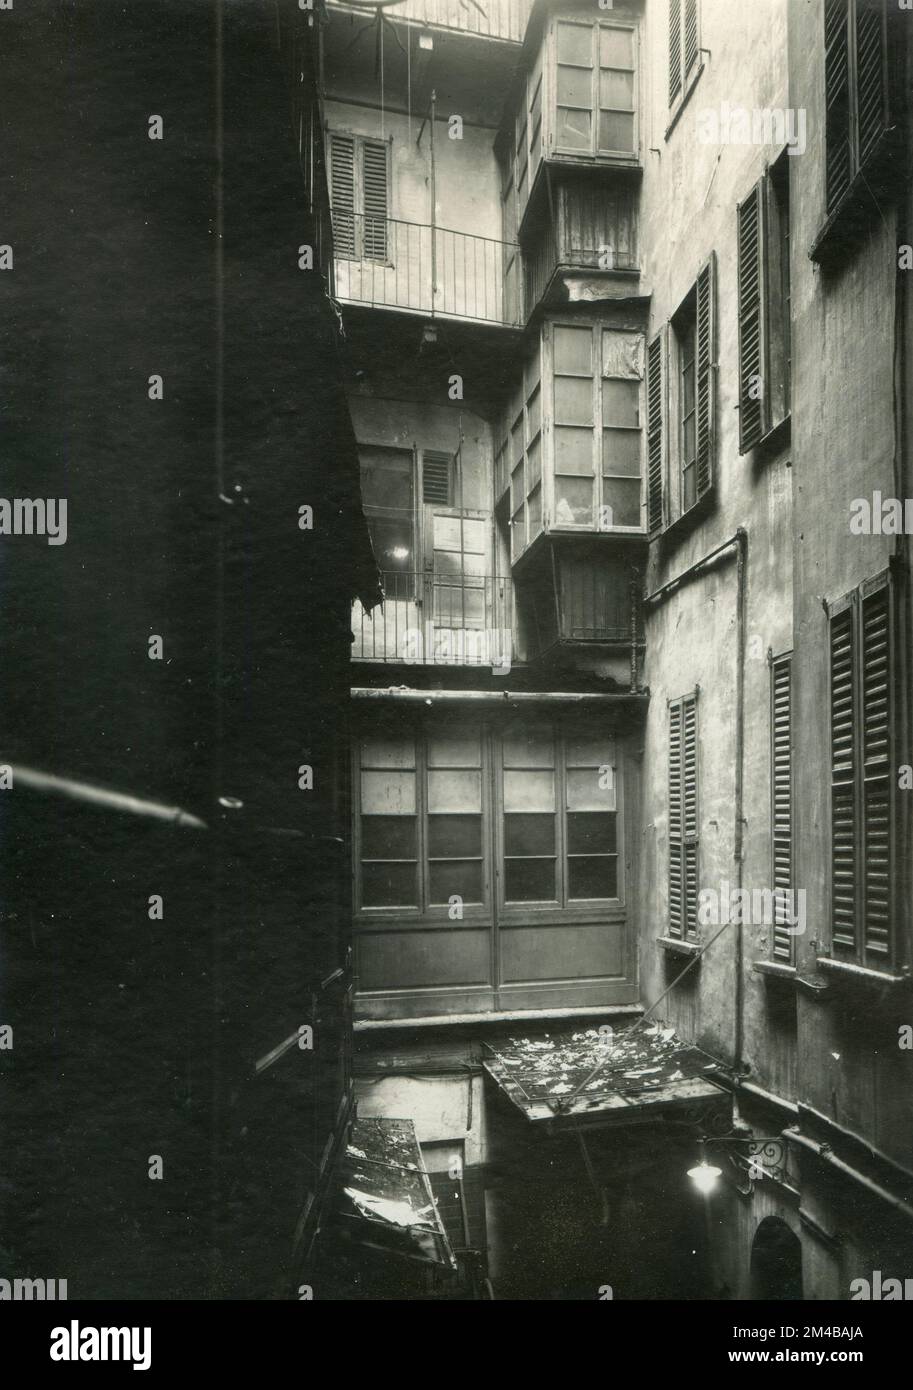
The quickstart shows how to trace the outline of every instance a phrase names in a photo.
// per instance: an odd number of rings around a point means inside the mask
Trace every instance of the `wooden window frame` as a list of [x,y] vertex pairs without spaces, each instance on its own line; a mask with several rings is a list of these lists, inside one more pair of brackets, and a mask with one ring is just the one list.
[[[884,571],[828,606],[829,798],[829,947],[833,960],[848,962],[873,972],[889,974],[900,962],[900,822],[897,788],[898,705],[897,690],[899,652],[898,599],[891,571]],[[866,631],[867,605],[883,593],[886,602],[885,755],[878,759],[867,759],[865,682],[866,676]],[[867,852],[868,813],[871,789],[880,783],[884,785],[886,802],[885,944],[875,941],[868,912],[870,891],[877,902],[871,855]],[[837,786],[850,793],[852,846],[849,875],[852,885],[852,920],[849,932],[838,931],[836,921],[836,872],[835,822]],[[838,623],[849,633],[850,707],[850,760],[848,768],[836,760],[834,738],[835,688],[834,654]]]
[[[766,171],[737,208],[739,365],[739,450],[742,455],[766,442],[789,419],[791,351],[790,323],[789,210],[789,156],[785,151]],[[760,377],[761,395],[751,395],[754,378]]]
[[[631,166],[638,166],[641,161],[641,145],[642,133],[640,112],[642,49],[640,25],[636,18],[594,19],[570,12],[552,19],[548,40],[547,82],[542,88],[547,97],[548,157],[562,161]],[[633,54],[633,150],[602,149],[599,144],[600,110],[613,108],[602,108],[600,102],[600,33],[601,29],[624,30],[631,33]],[[558,30],[560,23],[590,29],[591,81],[590,106],[577,108],[591,112],[591,135],[589,150],[558,144],[558,105],[569,105],[558,101]]]
[[[333,142],[336,137],[351,139],[353,143],[353,206],[351,214],[343,210],[341,215],[354,217],[352,255],[341,254],[334,241],[334,259],[392,267],[390,225],[395,220],[393,214],[392,135],[383,140],[343,127],[332,126],[328,123],[325,128],[327,177],[331,214],[339,212],[333,204]],[[364,169],[364,146],[374,146],[384,151],[386,162],[386,182],[387,202],[385,222],[384,251],[383,256],[366,256],[365,251]]]
[[[792,650],[770,657],[770,766],[771,883],[775,905],[770,948],[770,961],[793,968],[796,962],[796,935],[778,924],[778,891],[792,891],[795,887],[795,781],[793,773],[793,713],[794,707],[792,673],[793,655]],[[783,752],[778,740],[778,701],[782,701],[784,672],[786,685],[787,765],[784,773],[782,764]],[[778,817],[781,812],[784,776],[788,801],[787,822],[785,833]]]
[[[699,940],[698,907],[700,875],[700,787],[699,688],[695,690],[668,702],[667,730],[668,742],[667,776],[668,816],[668,869],[667,882],[668,904],[668,940],[695,943]],[[694,781],[693,794],[694,834],[688,834],[687,827],[686,739],[685,732],[688,710],[693,711],[694,733]],[[687,849],[693,849],[694,901],[690,904],[687,897],[688,867]],[[678,828],[674,823],[672,787],[678,781],[680,811]],[[678,895],[680,906],[677,917],[674,909],[676,850],[680,877]]]
[[[668,500],[665,522],[666,530],[694,515],[700,515],[704,504],[716,494],[718,338],[717,315],[717,257],[713,251],[700,268],[698,276],[669,322],[666,360],[669,402],[666,432],[669,442],[666,452]],[[685,506],[685,473],[681,365],[681,342],[685,331],[695,334],[695,457],[692,465],[695,471],[695,497]],[[674,491],[670,485],[674,466],[676,482]]]

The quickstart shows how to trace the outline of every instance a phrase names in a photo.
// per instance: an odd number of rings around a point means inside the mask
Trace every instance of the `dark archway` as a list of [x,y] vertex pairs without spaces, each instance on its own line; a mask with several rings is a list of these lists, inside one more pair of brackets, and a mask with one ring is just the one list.
[[803,1296],[802,1275],[802,1249],[800,1240],[781,1218],[769,1217],[762,1220],[755,1234],[752,1246],[750,1270],[750,1297],[755,1300],[770,1301],[801,1300]]

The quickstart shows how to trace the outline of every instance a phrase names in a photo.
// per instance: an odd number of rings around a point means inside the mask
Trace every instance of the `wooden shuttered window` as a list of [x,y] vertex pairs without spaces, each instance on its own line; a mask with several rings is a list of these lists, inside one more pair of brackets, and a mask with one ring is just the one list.
[[744,453],[758,444],[790,414],[790,318],[791,308],[789,250],[789,156],[784,154],[737,208],[739,351],[739,397],[740,453]]
[[682,93],[689,75],[699,56],[698,21],[698,0],[669,0],[669,105],[673,105]]
[[697,694],[691,694],[671,702],[669,708],[669,754],[668,777],[669,815],[669,936],[683,940],[694,940],[697,936],[698,876]]
[[388,152],[385,144],[343,132],[331,132],[329,136],[329,171],[335,254],[339,259],[387,260],[389,203]]
[[659,334],[650,343],[647,352],[646,377],[647,413],[647,523],[650,534],[662,529],[664,518],[664,369],[665,342],[663,334]]
[[422,502],[449,507],[453,505],[453,484],[454,458],[451,454],[436,450],[424,449],[422,456]]
[[773,659],[771,666],[771,806],[772,828],[772,884],[775,904],[772,955],[775,961],[789,965],[794,963],[794,935],[789,929],[787,917],[793,883],[793,791],[791,734],[792,730],[792,655],[788,654]]
[[826,187],[828,211],[833,211],[848,192],[855,178],[875,149],[889,125],[887,10],[885,0],[825,0]]
[[699,273],[696,288],[697,320],[696,325],[697,463],[697,499],[701,499],[712,487],[715,428],[715,256],[711,256]]
[[832,945],[834,953],[871,967],[886,967],[891,963],[894,944],[896,853],[895,777],[893,760],[895,688],[892,587],[885,576],[855,592],[832,610],[830,622],[831,884]]

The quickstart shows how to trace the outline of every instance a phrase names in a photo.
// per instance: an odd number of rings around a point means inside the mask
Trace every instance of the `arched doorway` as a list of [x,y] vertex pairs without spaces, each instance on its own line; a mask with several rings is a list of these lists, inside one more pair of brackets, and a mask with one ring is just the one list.
[[750,1297],[755,1300],[764,1301],[802,1300],[803,1296],[802,1279],[802,1249],[800,1240],[782,1218],[768,1217],[761,1221],[755,1234],[752,1246],[750,1270]]

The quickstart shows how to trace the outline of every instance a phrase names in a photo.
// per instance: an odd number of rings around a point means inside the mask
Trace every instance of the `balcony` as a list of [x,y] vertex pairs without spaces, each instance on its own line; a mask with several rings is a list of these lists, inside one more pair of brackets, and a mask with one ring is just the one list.
[[333,209],[333,229],[335,248],[335,296],[341,303],[391,309],[426,316],[516,327],[521,324],[520,263],[517,245],[429,225],[367,216]]
[[511,665],[512,635],[509,625],[510,583],[503,578],[462,574],[442,575],[419,571],[385,571],[382,575],[384,603],[368,614],[357,600],[353,605],[352,620],[353,637],[352,660],[414,665],[502,667]]
[[[394,19],[428,28],[447,30],[520,44],[523,40],[532,6],[532,0],[497,0],[493,3],[476,4],[461,0],[403,0],[391,15]],[[332,9],[352,10],[362,17],[365,12],[363,6],[347,6],[344,0],[333,0]]]

